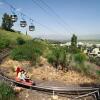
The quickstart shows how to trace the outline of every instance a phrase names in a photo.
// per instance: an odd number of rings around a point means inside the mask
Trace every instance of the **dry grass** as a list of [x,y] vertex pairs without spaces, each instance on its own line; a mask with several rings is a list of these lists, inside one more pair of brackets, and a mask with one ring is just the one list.
[[74,71],[69,71],[65,73],[61,71],[56,71],[53,67],[45,66],[43,67],[41,67],[33,69],[32,76],[34,78],[36,78],[40,80],[43,79],[51,81],[58,81],[68,84],[77,84],[88,83],[92,83],[96,80],[91,79],[91,78],[81,74],[81,73]]
[[31,64],[27,61],[20,62],[15,60],[12,60],[8,58],[6,58],[2,63],[0,66],[1,69],[5,71],[3,72],[7,71],[7,75],[11,77],[15,77],[16,75],[16,69],[18,66],[24,69],[28,68],[26,67],[30,65]]
[[60,70],[58,71],[47,63],[45,59],[42,59],[44,60],[40,62],[42,62],[42,66],[40,67],[34,68],[36,67],[29,67],[30,65],[31,64],[27,61],[20,62],[11,60],[12,59],[7,58],[1,65],[1,68],[9,69],[8,76],[14,77],[16,75],[15,70],[17,66],[21,66],[22,67],[29,72],[28,73],[28,74],[33,80],[34,78],[40,80],[55,81],[59,81],[63,83],[70,84],[80,84],[87,83],[91,83],[95,82],[95,80],[91,78],[81,74],[81,73],[74,71],[71,70],[65,73]]

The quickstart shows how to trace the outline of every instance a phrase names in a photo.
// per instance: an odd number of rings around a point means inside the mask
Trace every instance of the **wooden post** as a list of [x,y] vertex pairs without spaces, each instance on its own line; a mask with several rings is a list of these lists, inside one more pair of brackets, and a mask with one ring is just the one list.
[[100,89],[99,91],[95,93],[96,100],[100,100]]

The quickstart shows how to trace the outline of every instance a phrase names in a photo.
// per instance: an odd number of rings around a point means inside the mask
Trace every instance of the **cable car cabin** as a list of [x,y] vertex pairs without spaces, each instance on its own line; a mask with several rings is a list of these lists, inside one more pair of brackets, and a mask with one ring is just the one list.
[[17,15],[11,15],[11,18],[13,22],[16,22],[18,19]]
[[20,21],[20,26],[22,27],[26,27],[27,25],[26,21]]
[[35,26],[29,26],[29,31],[34,31],[35,30]]

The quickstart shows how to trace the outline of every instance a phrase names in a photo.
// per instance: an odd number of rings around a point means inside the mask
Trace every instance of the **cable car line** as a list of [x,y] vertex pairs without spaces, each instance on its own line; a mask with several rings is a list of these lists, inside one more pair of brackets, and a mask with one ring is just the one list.
[[20,11],[17,11],[15,7],[14,7],[10,4],[4,0],[2,0],[3,3],[7,5],[11,8],[14,8],[15,10],[15,12],[17,12],[23,15],[28,18],[33,20],[34,22],[43,27],[46,29],[47,29],[52,32],[55,33],[56,33],[59,34],[57,33],[62,34],[58,32],[57,32],[54,30],[43,24],[42,24],[36,20],[34,20],[25,14]]
[[22,12],[21,14],[21,18],[22,20],[20,22],[20,27],[24,27],[23,28],[27,26],[27,22],[25,20],[25,16]]
[[[59,25],[65,30],[67,31],[69,30],[71,34],[72,29],[70,28],[70,30],[66,27],[64,27],[69,25],[66,25],[66,23],[64,22],[64,20],[62,22],[61,17],[57,13],[55,13],[55,11],[44,2],[42,0],[32,0],[34,4],[35,3],[40,9],[43,10],[46,14],[51,16],[51,14],[44,8],[39,4],[39,1],[41,1],[53,13],[53,15],[55,15],[58,18],[56,19],[56,23]],[[64,23],[63,25],[62,23]],[[57,20],[57,19],[59,19]],[[59,20],[59,21],[58,21]]]
[[[42,24],[36,20],[34,20],[28,16],[29,15],[24,14],[25,16],[26,18],[31,19],[36,23],[44,28],[49,30],[50,31],[54,33],[58,33],[57,34],[59,33],[60,34],[62,33],[57,32],[49,27],[43,24]],[[23,14],[24,13],[20,12],[21,13]]]
[[55,12],[55,10],[48,5],[45,1],[41,0],[36,0],[42,2],[54,15],[64,24],[67,29],[66,25],[67,26],[68,26],[73,33],[73,30],[68,23],[67,23],[62,19],[60,15],[59,16],[57,12]]
[[[33,2],[34,3],[41,9],[48,15],[51,16],[50,12],[49,14],[48,11],[41,6],[37,1],[33,0],[32,0]],[[65,26],[61,24],[61,22],[56,19],[56,23],[61,26],[64,30],[69,30],[64,28]]]
[[16,12],[14,7],[4,0],[2,0],[3,4],[5,4],[10,7],[11,13],[12,13],[11,18],[13,22],[17,22],[18,18],[16,14],[14,13]]
[[[57,32],[49,27],[43,24],[42,24],[36,20],[33,19],[28,16],[29,15],[24,14],[26,18],[31,19],[36,23],[44,28],[49,30],[50,31],[54,33],[56,33],[59,34],[57,33],[62,34],[58,32]],[[21,13],[23,14],[24,13],[20,12]]]
[[[34,3],[41,9],[48,15],[51,16],[51,15],[50,12],[49,14],[47,10],[40,5],[37,1],[33,0],[32,0],[33,2]],[[56,22],[59,26],[60,25],[64,30],[66,30],[63,25],[61,25],[61,21],[60,23],[57,19]]]
[[33,25],[33,21],[34,20],[30,19],[31,24],[29,26],[29,31],[34,31],[35,30],[35,26]]
[[[33,0],[32,0],[33,2],[34,3],[41,9],[48,15],[51,16],[50,12],[49,14],[48,11],[41,6],[37,1]],[[56,20],[57,24],[60,25],[61,23],[60,22]],[[63,26],[63,28],[64,28],[64,27]]]

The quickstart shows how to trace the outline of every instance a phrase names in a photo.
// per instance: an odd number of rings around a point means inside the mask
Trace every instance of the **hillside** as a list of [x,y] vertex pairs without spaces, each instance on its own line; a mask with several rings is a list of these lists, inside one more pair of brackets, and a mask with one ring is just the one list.
[[0,29],[0,37],[3,38],[10,40],[11,43],[15,43],[17,38],[20,37],[24,39],[24,40],[28,40],[33,39],[29,36],[27,36],[21,33],[16,32],[12,32]]
[[[45,86],[59,87],[62,86],[80,86],[85,84],[86,85],[96,84],[99,80],[97,76],[96,75],[96,65],[89,62],[88,60],[82,52],[81,54],[79,50],[77,54],[74,54],[68,50],[72,50],[64,47],[60,47],[58,44],[57,46],[51,45],[46,39],[45,41],[41,39],[35,39],[31,40],[32,39],[30,36],[26,36],[23,34],[22,33],[10,32],[4,30],[0,30],[1,47],[6,47],[2,49],[4,49],[8,46],[7,42],[5,39],[9,40],[11,44],[10,45],[14,44],[13,45],[13,48],[11,48],[11,52],[9,55],[9,56],[2,60],[1,64],[0,65],[0,70],[7,76],[13,79],[16,77],[16,69],[19,67],[25,70],[27,74],[26,74],[30,79],[36,83],[36,85]],[[48,97],[51,100],[54,100],[51,95],[49,95],[42,93],[34,91],[35,90],[32,91],[25,89],[17,87],[14,87],[13,89],[15,92],[15,89],[20,89],[18,93],[17,99],[20,100],[34,100],[40,100],[44,98],[42,97],[47,98],[47,99],[44,100],[49,100]],[[25,40],[29,40],[31,41],[25,41],[25,43],[20,45],[20,44],[17,43],[17,38],[20,37]],[[58,97],[61,99],[55,99],[58,100],[69,100],[65,98],[65,99],[61,96]],[[29,99],[27,98],[30,97]]]

